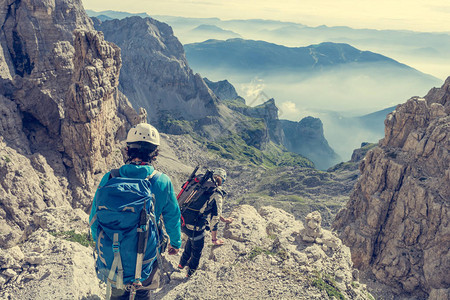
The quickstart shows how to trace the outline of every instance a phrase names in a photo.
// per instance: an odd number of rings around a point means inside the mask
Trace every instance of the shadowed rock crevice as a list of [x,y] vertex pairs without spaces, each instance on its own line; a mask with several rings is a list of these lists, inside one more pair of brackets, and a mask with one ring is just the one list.
[[13,45],[13,50],[14,50],[11,54],[15,69],[16,73],[20,76],[24,77],[24,74],[30,75],[34,67],[34,63],[30,63],[30,57],[27,55],[25,50],[26,46],[25,42],[22,40],[17,31],[12,31]]

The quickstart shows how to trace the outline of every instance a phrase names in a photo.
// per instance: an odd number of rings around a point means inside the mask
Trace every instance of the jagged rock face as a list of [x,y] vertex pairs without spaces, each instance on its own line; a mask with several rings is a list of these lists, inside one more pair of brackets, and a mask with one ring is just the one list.
[[352,249],[352,260],[359,269],[370,269],[379,281],[396,286],[400,291],[423,296],[429,294],[431,299],[444,299],[438,295],[448,295],[450,282],[448,272],[450,268],[449,211],[450,191],[450,78],[440,89],[434,89],[424,98],[413,98],[398,107],[386,119],[385,138],[380,141],[380,146],[368,152],[360,167],[362,174],[347,206],[336,218],[335,226],[344,242]]
[[[12,94],[15,101],[22,111],[30,114],[43,125],[47,127],[51,133],[57,133],[63,113],[61,108],[63,99],[72,76],[72,64],[73,48],[71,44],[73,39],[72,31],[76,28],[88,30],[92,28],[91,22],[85,13],[79,0],[72,1],[6,0],[0,6],[0,21],[3,25],[0,34],[1,47],[0,62],[0,76],[2,80],[2,92]],[[30,102],[29,97],[36,100]]]
[[74,176],[72,180],[76,182],[75,198],[80,205],[85,206],[89,204],[95,184],[95,174],[102,174],[110,165],[122,162],[122,155],[119,149],[118,138],[125,139],[128,124],[140,121],[136,114],[130,111],[130,121],[127,117],[124,110],[128,106],[124,97],[120,97],[117,89],[120,66],[120,48],[104,40],[102,34],[96,31],[75,31],[74,46],[75,50],[73,82],[68,91],[65,98],[65,117],[62,123],[61,131],[65,153],[68,158],[63,162],[70,167],[69,177]]
[[211,81],[206,78],[203,78],[208,87],[209,87],[220,100],[234,100],[236,99],[241,102],[245,104],[245,100],[238,95],[233,85],[228,82],[228,80],[224,80],[216,82]]
[[284,140],[284,144],[289,151],[300,154],[312,160],[318,169],[326,169],[340,161],[340,158],[329,145],[324,136],[323,129],[323,125],[320,119],[311,117],[305,117],[300,122],[296,122],[285,120],[280,120],[285,138]]
[[352,154],[350,162],[354,163],[358,162],[359,163],[364,158],[368,151],[369,150],[376,146],[376,144],[372,144],[367,142],[363,142],[362,144],[361,142],[361,147],[354,150]]
[[80,1],[40,1],[25,0],[1,2],[0,15],[3,26],[0,35],[0,46],[2,50],[0,60],[0,110],[5,117],[0,122],[0,171],[1,175],[0,198],[0,246],[10,247],[16,243],[33,214],[48,206],[71,205],[84,208],[90,203],[97,181],[107,168],[122,161],[122,155],[119,149],[119,141],[124,139],[128,127],[139,122],[140,118],[117,89],[120,66],[120,51],[116,46],[104,41],[102,34],[92,30],[91,22],[84,11]]
[[[264,122],[264,126],[259,126],[259,130],[255,130],[255,132],[249,134],[250,138],[247,142],[247,144],[254,146],[262,150],[270,141],[272,141],[279,145],[283,145],[284,136],[278,117],[278,109],[273,98],[255,107],[248,106],[238,100],[239,104],[235,106],[232,102],[228,104],[229,108],[251,118],[251,122],[256,122],[259,120]],[[248,128],[252,128],[244,123],[243,125]],[[245,128],[243,128],[244,132]]]
[[182,45],[174,35],[170,26],[150,18],[131,17],[121,20],[114,20],[96,23],[96,28],[104,33],[106,40],[113,42],[122,49],[123,67],[121,71],[119,88],[128,98],[135,108],[142,107],[146,108],[149,114],[150,122],[160,128],[164,128],[164,124],[160,124],[168,114],[179,120],[199,120],[209,116],[218,116],[217,98],[206,85],[200,75],[196,74],[189,68]]

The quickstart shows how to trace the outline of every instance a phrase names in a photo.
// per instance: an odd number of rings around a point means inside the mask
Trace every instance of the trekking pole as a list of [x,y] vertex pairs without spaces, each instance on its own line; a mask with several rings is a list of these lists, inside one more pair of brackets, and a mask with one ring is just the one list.
[[195,177],[196,173],[199,168],[199,165],[198,165],[191,174],[186,182],[182,187],[182,188],[177,197],[177,201],[178,200],[180,196],[184,191],[188,185],[191,180]]
[[136,263],[135,275],[135,279],[131,287],[130,295],[129,299],[134,300],[136,294],[136,290],[142,287],[141,277],[142,269],[146,239],[146,235],[148,228],[148,216],[146,210],[145,202],[140,214],[139,226],[137,230],[138,232],[137,258]]
[[186,204],[188,204],[197,193],[200,188],[202,188],[203,184],[210,178],[212,178],[213,172],[209,170],[207,170],[207,171],[203,177],[200,181],[198,186],[197,187],[189,196],[185,201]]

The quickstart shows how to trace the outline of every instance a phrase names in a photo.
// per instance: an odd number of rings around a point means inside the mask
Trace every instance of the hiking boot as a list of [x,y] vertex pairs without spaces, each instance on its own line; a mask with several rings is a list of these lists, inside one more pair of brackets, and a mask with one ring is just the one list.
[[191,277],[194,273],[195,272],[195,268],[193,271],[193,269],[189,269],[186,275],[187,278]]

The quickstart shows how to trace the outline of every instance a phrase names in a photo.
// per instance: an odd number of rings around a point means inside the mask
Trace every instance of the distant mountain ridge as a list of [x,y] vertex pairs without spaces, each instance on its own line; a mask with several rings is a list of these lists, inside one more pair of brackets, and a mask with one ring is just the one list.
[[128,17],[134,16],[138,16],[144,18],[149,17],[151,16],[146,13],[133,13],[117,11],[109,10],[98,12],[91,10],[86,10],[86,14],[87,13],[89,17],[97,17],[102,16],[106,17],[110,19],[122,19]]
[[254,117],[232,111],[226,104],[222,103],[205,83],[199,74],[195,74],[189,66],[184,54],[184,50],[169,25],[150,18],[132,16],[120,20],[116,19],[102,22],[93,17],[95,28],[103,32],[106,40],[113,42],[120,47],[123,64],[120,75],[119,89],[125,94],[136,109],[143,107],[147,109],[151,123],[164,133],[179,134],[190,134],[208,144],[207,148],[221,156],[255,164],[264,163],[271,167],[281,164],[291,164],[312,167],[313,163],[301,155],[288,152],[282,144],[281,129],[278,134],[271,134],[276,131],[272,125],[278,118],[278,110],[272,111],[268,114],[264,111]]
[[309,71],[349,64],[353,64],[357,65],[367,63],[375,63],[402,69],[406,72],[411,72],[422,77],[437,81],[438,79],[420,72],[406,65],[380,54],[368,51],[362,51],[348,44],[340,43],[325,42],[320,44],[303,47],[288,47],[262,41],[247,40],[236,38],[224,41],[220,40],[208,40],[204,42],[184,45],[187,58],[191,65],[202,69],[209,68],[216,68],[233,69],[251,71],[265,71],[269,72],[273,71],[288,70]]
[[233,35],[236,37],[240,37],[240,35],[234,32],[229,30],[225,30],[215,25],[210,25],[202,24],[193,29],[192,31],[200,31],[213,33],[224,34],[228,34]]

